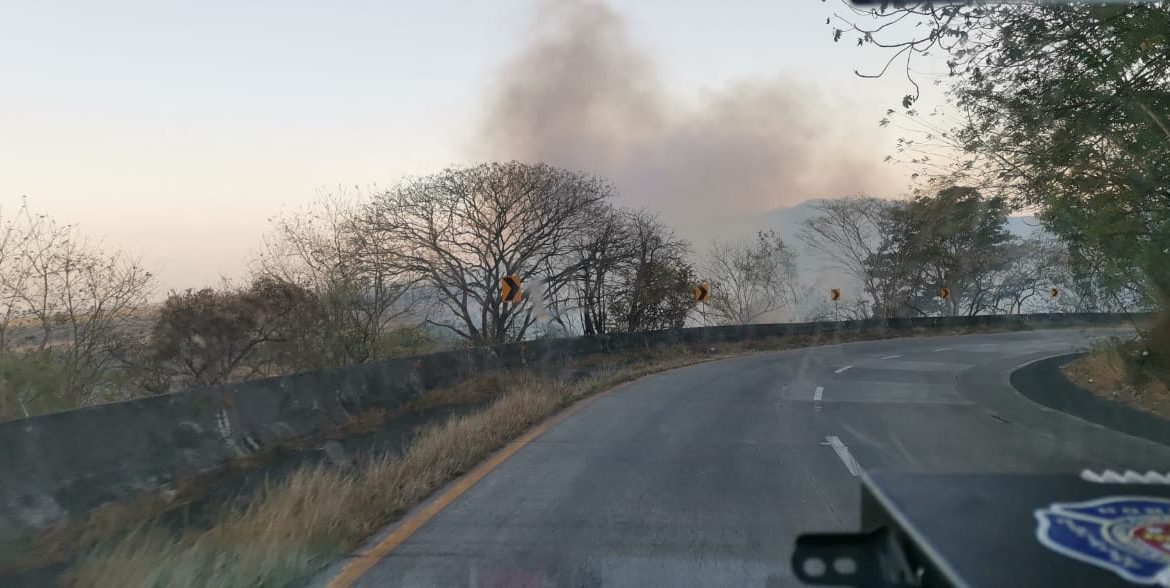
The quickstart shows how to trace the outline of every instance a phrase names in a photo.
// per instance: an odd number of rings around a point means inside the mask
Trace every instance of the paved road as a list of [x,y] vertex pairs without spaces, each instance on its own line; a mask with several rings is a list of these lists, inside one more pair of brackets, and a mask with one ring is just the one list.
[[1009,371],[1031,360],[1078,348],[1108,331],[1068,330],[878,341],[766,354],[698,365],[649,377],[602,397],[520,450],[385,557],[357,583],[362,586],[780,586],[797,584],[787,568],[794,536],[803,531],[853,529],[859,516],[857,469],[938,473],[1074,472],[1086,467],[1147,467],[1151,462],[1170,465],[1170,448],[1118,434],[1036,405],[1019,396],[1007,382]]

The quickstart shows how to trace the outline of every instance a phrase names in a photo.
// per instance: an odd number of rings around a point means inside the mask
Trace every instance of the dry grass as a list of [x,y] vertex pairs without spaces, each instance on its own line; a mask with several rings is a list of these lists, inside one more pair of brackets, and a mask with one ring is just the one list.
[[176,536],[154,529],[140,530],[86,559],[65,578],[67,584],[81,586],[280,586],[305,577],[379,529],[446,482],[470,469],[497,449],[572,400],[609,383],[613,375],[573,386],[524,377],[509,391],[478,413],[449,419],[446,423],[423,430],[402,456],[375,458],[351,473],[326,466],[304,467],[278,484],[266,487],[246,507],[223,513],[209,529]]
[[[673,347],[581,359],[572,367],[587,367],[592,377],[570,384],[521,372],[487,374],[450,389],[428,393],[411,404],[413,409],[491,402],[481,410],[420,431],[403,455],[375,457],[348,471],[321,464],[303,468],[277,483],[266,486],[242,506],[225,510],[206,528],[172,532],[151,524],[139,524],[138,529],[105,542],[84,557],[60,579],[72,586],[276,586],[299,582],[354,547],[452,479],[464,473],[511,440],[575,400],[643,375],[704,361],[749,353],[875,338],[872,334],[824,338],[791,337],[705,347]],[[383,421],[387,414],[371,415],[367,427]]]
[[89,513],[83,522],[67,522],[51,527],[32,539],[30,543],[22,548],[13,548],[0,559],[0,579],[7,573],[42,567],[66,560],[74,555],[87,551],[132,527],[150,523],[174,505],[161,494],[148,494],[123,503],[112,503],[101,506]]
[[1118,390],[1127,385],[1130,380],[1128,363],[1118,346],[1113,344],[1095,346],[1090,353],[1064,366],[1063,370],[1068,377],[1078,384],[1088,384],[1091,388],[1102,391],[1109,390]]
[[1062,369],[1066,377],[1072,382],[1098,395],[1128,404],[1166,418],[1170,418],[1170,386],[1159,368],[1148,364],[1149,352],[1143,353],[1143,345],[1136,341],[1128,342],[1114,340],[1096,345],[1088,354],[1065,365]]
[[495,371],[478,375],[448,388],[438,389],[424,393],[406,405],[408,410],[420,411],[444,407],[478,405],[501,395],[512,386],[512,380],[516,375],[507,372]]
[[[216,482],[216,475],[186,481],[175,488],[143,494],[125,502],[105,504],[91,511],[81,520],[64,521],[45,530],[24,544],[7,546],[0,554],[0,580],[5,575],[42,567],[66,561],[134,530],[145,528],[167,513],[199,499],[206,486]],[[431,390],[399,408],[391,410],[378,408],[364,411],[342,426],[320,433],[320,440],[339,439],[378,430],[392,419],[406,413],[452,407],[466,407],[482,405],[502,395],[506,383],[515,378],[515,374],[489,372],[468,379],[452,387]],[[234,460],[226,467],[235,471],[263,466],[270,452],[264,452]],[[271,446],[268,450],[303,448],[314,445],[313,440],[293,439]]]

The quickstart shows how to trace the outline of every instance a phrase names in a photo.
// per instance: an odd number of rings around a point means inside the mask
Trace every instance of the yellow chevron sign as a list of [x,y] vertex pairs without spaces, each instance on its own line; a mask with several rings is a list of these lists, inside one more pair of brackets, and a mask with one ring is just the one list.
[[707,302],[709,299],[709,284],[705,282],[698,285],[693,288],[694,298],[696,302]]
[[514,303],[519,302],[522,298],[521,283],[521,279],[519,275],[506,275],[500,279],[501,295],[501,300],[504,302]]

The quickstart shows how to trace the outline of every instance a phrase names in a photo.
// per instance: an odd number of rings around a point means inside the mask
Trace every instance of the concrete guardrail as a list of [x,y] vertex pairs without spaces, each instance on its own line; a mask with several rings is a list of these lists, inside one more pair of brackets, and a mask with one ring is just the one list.
[[251,455],[275,443],[303,437],[344,424],[354,416],[369,409],[399,407],[424,391],[453,384],[485,370],[523,366],[555,365],[560,358],[674,345],[702,345],[786,336],[1017,325],[1034,328],[1120,323],[1135,317],[1115,314],[1037,314],[1031,315],[922,318],[710,327],[532,341],[491,348],[460,350],[190,390],[0,423],[0,553],[4,545],[61,520],[76,518],[102,504],[174,485],[178,481],[214,471],[233,459]]

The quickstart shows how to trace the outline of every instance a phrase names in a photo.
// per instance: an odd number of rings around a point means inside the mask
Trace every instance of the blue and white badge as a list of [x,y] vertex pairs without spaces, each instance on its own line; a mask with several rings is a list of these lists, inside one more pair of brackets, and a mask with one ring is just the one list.
[[1118,496],[1077,503],[1057,503],[1034,512],[1038,522],[1037,538],[1045,546],[1059,553],[1112,571],[1125,579],[1135,583],[1170,587],[1170,499],[1135,496]]

